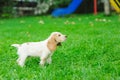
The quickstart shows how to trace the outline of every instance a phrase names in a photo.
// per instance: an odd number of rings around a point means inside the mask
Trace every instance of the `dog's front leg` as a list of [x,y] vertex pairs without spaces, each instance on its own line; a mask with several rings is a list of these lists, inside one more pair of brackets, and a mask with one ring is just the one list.
[[48,56],[47,54],[43,53],[42,54],[40,57],[41,61],[40,60],[40,65],[44,66],[45,63]]
[[44,66],[45,62],[46,62],[46,58],[44,57],[45,58],[41,58],[40,65],[43,66]]
[[47,63],[50,64],[52,63],[51,55],[49,58],[48,56]]

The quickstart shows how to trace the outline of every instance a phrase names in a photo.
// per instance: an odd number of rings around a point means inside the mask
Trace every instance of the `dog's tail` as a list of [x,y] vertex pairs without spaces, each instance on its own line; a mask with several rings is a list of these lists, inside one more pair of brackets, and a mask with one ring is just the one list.
[[19,44],[12,44],[11,46],[18,48],[22,45]]

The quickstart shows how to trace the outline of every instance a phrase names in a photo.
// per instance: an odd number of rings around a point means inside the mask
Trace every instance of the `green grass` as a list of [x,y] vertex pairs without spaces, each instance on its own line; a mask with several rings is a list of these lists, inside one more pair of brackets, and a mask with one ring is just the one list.
[[[107,17],[100,14],[95,16],[93,15],[73,15],[69,17],[59,18],[53,18],[50,16],[25,17],[10,19],[0,19],[0,80],[120,80],[120,16],[118,15],[112,14],[114,15]],[[68,39],[55,51],[53,57],[52,55],[53,63],[50,65],[46,65],[45,67],[41,67],[39,64],[39,57],[31,57],[27,58],[25,65],[25,67],[21,68],[21,67],[17,65],[16,61],[18,57],[16,53],[16,49],[10,46],[11,44],[16,43],[21,43],[33,41],[38,41],[46,39],[52,31],[59,31],[63,33],[64,34],[68,35]],[[45,24],[41,24],[42,20]]]

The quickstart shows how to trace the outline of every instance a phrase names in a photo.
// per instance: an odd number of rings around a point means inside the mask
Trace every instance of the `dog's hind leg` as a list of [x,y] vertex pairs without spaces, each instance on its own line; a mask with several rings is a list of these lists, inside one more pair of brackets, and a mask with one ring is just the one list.
[[27,57],[27,55],[22,55],[17,59],[19,60],[17,60],[19,65],[22,67],[24,66],[25,61]]
[[49,58],[48,56],[47,63],[50,64],[52,63],[51,55]]

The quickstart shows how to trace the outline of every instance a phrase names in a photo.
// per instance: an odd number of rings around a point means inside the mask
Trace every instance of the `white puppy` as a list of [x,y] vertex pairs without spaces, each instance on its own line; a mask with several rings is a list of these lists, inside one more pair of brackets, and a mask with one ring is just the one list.
[[56,47],[61,44],[61,42],[65,41],[67,37],[67,36],[62,34],[59,32],[55,32],[51,33],[51,34],[46,40],[38,42],[29,42],[21,44],[14,44],[10,45],[13,46],[17,48],[17,53],[19,56],[19,58],[17,60],[18,64],[22,67],[24,66],[25,59],[29,56],[39,56],[41,60],[40,63],[42,65],[44,65],[46,61],[49,65],[52,61],[51,58],[51,57],[54,50],[56,50]]

